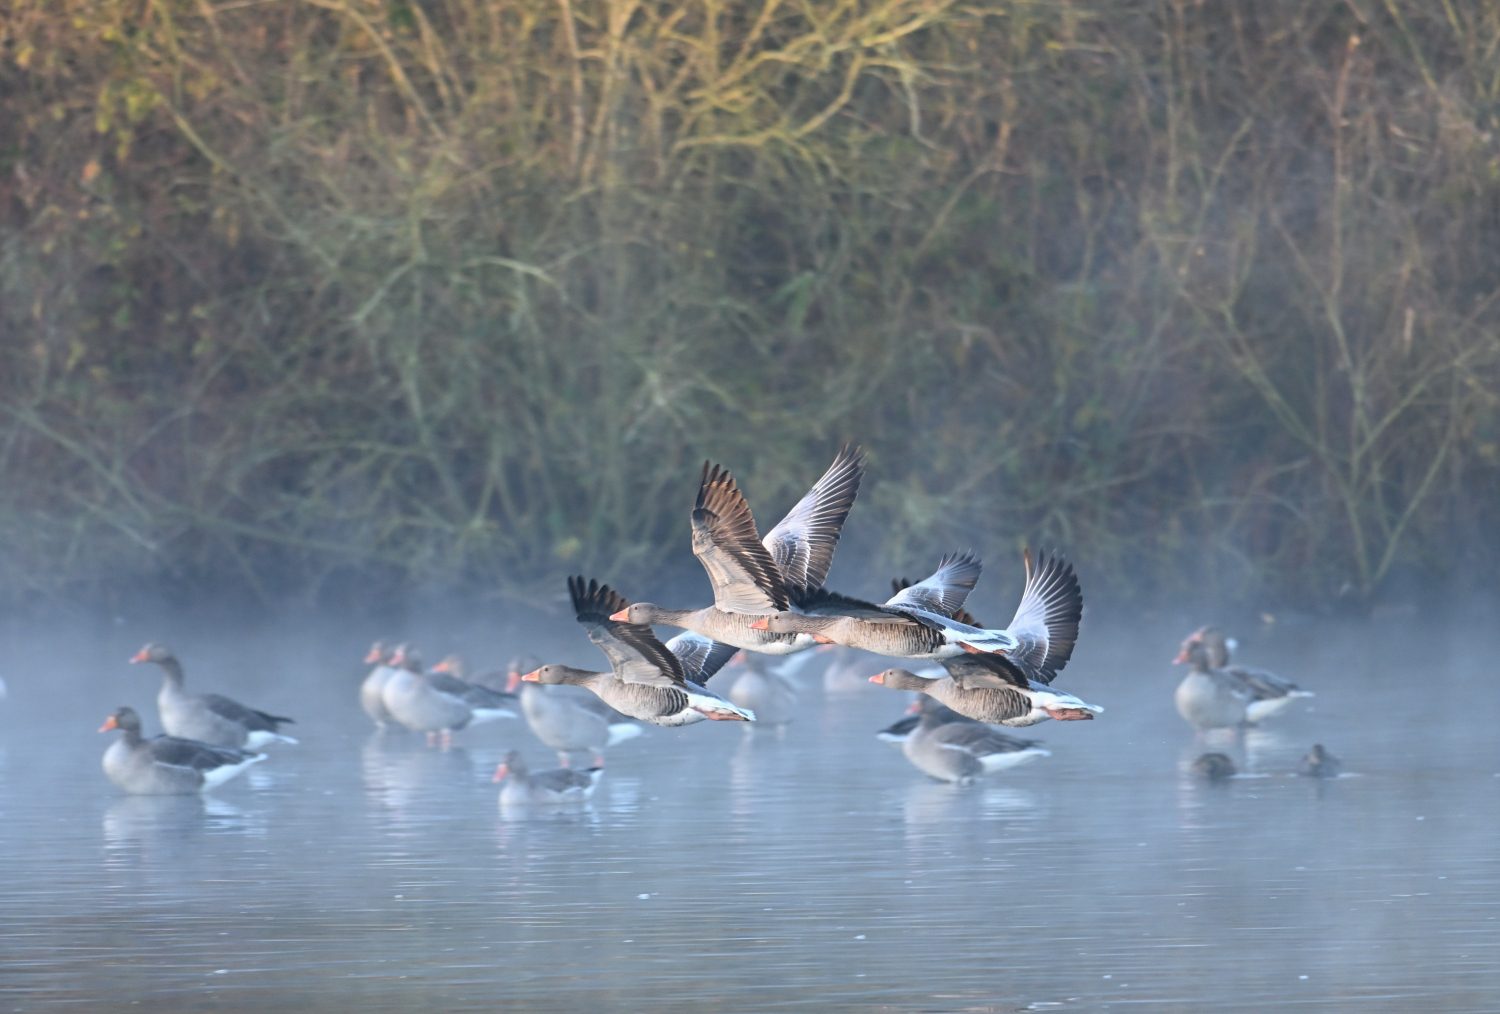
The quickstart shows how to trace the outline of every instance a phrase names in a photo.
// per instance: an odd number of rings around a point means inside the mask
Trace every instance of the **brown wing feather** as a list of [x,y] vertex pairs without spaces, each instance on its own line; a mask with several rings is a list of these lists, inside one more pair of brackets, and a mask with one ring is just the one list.
[[761,542],[751,511],[729,472],[706,462],[692,518],[693,550],[707,572],[714,590],[716,607],[725,612],[765,614],[790,608],[782,575],[770,553]]

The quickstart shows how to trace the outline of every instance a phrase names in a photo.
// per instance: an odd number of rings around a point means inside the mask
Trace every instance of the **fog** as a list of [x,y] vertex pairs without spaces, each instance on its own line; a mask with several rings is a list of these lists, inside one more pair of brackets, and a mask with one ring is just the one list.
[[[1400,610],[1348,625],[1289,615],[1231,624],[1243,663],[1268,668],[1317,693],[1257,730],[1200,736],[1172,708],[1178,642],[1207,617],[1188,609],[1150,619],[1089,611],[1074,659],[1055,684],[1107,709],[1093,722],[1048,722],[1032,729],[1052,756],[965,786],[932,781],[873,733],[901,716],[909,695],[856,681],[825,689],[817,660],[800,674],[802,714],[782,730],[725,723],[658,729],[609,750],[601,786],[585,807],[502,811],[489,778],[505,749],[520,748],[536,769],[556,761],[520,720],[464,730],[446,753],[407,733],[377,734],[355,700],[365,649],[376,636],[411,637],[429,663],[454,650],[483,670],[524,651],[581,666],[603,661],[578,626],[556,614],[471,602],[416,609],[397,620],[204,617],[141,605],[140,615],[12,620],[0,634],[8,696],[0,705],[0,810],[6,873],[0,880],[0,995],[6,1009],[311,1010],[895,1010],[1495,1010],[1500,988],[1496,779],[1494,633],[1463,611],[1441,622]],[[148,639],[171,643],[185,664],[189,689],[218,691],[298,721],[267,761],[203,797],[129,797],[102,776],[100,722],[122,703],[136,706],[153,734],[159,671],[125,662]],[[1321,781],[1292,774],[1314,741],[1344,760],[1344,776]],[[1227,752],[1243,774],[1214,785],[1188,772],[1206,749]]]

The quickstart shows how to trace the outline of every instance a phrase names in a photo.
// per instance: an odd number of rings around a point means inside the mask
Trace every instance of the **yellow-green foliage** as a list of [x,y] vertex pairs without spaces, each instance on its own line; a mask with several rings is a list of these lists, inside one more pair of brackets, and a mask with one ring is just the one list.
[[871,449],[871,476],[856,514],[874,575],[958,544],[1054,543],[1120,587],[1164,581],[1230,595],[1277,588],[1366,600],[1402,559],[1437,573],[1495,548],[1495,375],[1500,284],[1500,7],[1492,2],[1206,3],[860,0],[9,0],[0,17],[0,560],[12,591],[151,572],[242,581],[267,593],[371,568],[416,581],[510,589],[573,569],[627,582],[685,555],[685,519],[703,457],[729,464],[758,504],[786,504],[848,439]]

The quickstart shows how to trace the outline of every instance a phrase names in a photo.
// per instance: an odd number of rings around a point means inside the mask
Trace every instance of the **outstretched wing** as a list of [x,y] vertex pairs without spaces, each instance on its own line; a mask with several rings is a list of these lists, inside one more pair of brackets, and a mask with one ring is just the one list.
[[818,589],[797,600],[797,610],[808,615],[831,616],[847,616],[874,622],[890,622],[901,623],[910,622],[906,617],[892,612],[879,605],[825,589]]
[[896,593],[885,604],[889,606],[910,606],[954,618],[975,585],[982,571],[981,560],[971,552],[947,554],[943,557],[934,573],[916,584],[908,584],[896,589]]
[[666,648],[679,658],[686,678],[690,682],[703,685],[724,666],[738,650],[735,646],[716,641],[690,631],[685,631],[666,642]]
[[1026,689],[1030,687],[1026,673],[1006,656],[996,653],[965,654],[943,659],[939,662],[953,679],[956,686],[963,690],[1010,687]]
[[1070,659],[1077,637],[1082,609],[1081,590],[1072,566],[1059,556],[1040,553],[1034,567],[1029,550],[1024,553],[1027,580],[1022,600],[1008,629],[1022,644],[1008,654],[1038,683],[1049,684]]
[[846,446],[819,480],[792,509],[764,538],[763,544],[773,559],[789,592],[800,591],[809,592],[821,587],[826,578],[841,531],[856,498],[864,470],[860,449]]
[[692,516],[693,551],[707,571],[715,596],[715,604],[720,611],[755,614],[768,614],[788,609],[787,592],[775,560],[760,540],[751,511],[728,471],[706,463]]
[[605,585],[578,577],[567,580],[577,620],[586,626],[590,638],[606,656],[616,677],[625,682],[667,687],[683,685],[684,676],[680,661],[655,635],[649,626],[610,620],[612,614],[629,607],[629,601]]

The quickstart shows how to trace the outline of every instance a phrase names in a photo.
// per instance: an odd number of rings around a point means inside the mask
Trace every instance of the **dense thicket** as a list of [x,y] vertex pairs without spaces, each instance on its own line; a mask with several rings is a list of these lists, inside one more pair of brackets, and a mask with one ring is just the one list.
[[361,576],[502,590],[574,569],[618,580],[685,558],[686,515],[703,457],[729,464],[758,504],[786,504],[848,439],[869,448],[872,473],[855,515],[873,575],[956,544],[1057,544],[1082,562],[1095,585],[1190,587],[1205,595],[1367,601],[1394,572],[1487,574],[1497,546],[1497,356],[1500,340],[1500,4],[1454,0],[1196,2],[833,0],[7,0],[0,19],[0,578],[11,591],[143,575],[240,583],[268,594]]

